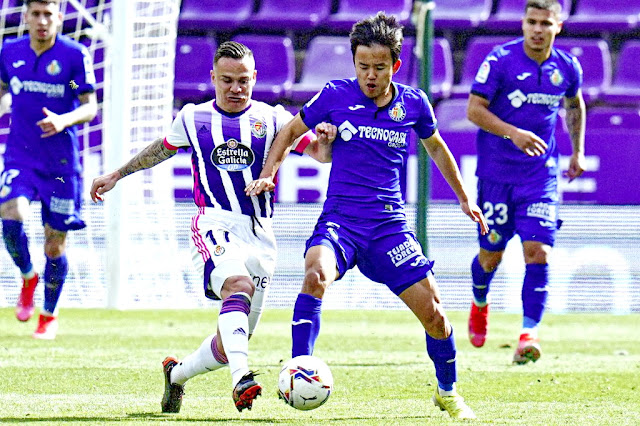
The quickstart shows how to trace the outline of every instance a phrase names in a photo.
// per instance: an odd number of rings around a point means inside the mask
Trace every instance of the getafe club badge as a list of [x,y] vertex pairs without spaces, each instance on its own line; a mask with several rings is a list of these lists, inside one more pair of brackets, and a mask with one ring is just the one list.
[[259,120],[255,122],[251,128],[251,131],[254,137],[259,138],[264,138],[266,135],[267,131],[266,124],[262,121]]
[[494,229],[492,229],[487,237],[488,242],[494,245],[499,243],[502,239],[502,237],[500,233],[499,233]]
[[398,102],[389,111],[389,115],[391,119],[397,122],[399,122],[403,120],[406,116],[406,110],[402,103]]
[[563,76],[558,69],[555,69],[551,75],[550,80],[553,85],[557,86],[561,85],[564,80]]
[[46,66],[46,70],[49,75],[54,76],[59,74],[63,70],[62,69],[58,61],[54,59]]

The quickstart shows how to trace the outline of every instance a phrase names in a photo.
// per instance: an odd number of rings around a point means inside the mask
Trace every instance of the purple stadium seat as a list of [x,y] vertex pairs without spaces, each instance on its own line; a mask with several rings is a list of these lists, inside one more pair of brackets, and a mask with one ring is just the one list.
[[216,48],[214,40],[207,38],[179,36],[176,43],[175,75],[174,90],[174,96],[184,101],[201,101],[214,96],[214,89],[210,77],[210,71],[213,65],[213,60]]
[[191,29],[207,31],[229,31],[234,30],[246,23],[253,11],[254,0],[183,0],[181,11],[179,18],[179,29],[186,30]]
[[304,62],[301,75],[300,82],[293,85],[291,97],[295,102],[305,102],[317,93],[329,80],[355,77],[355,73],[350,44],[348,37],[325,36],[318,36],[311,40],[305,54]]
[[[65,33],[79,30],[90,25],[87,20],[80,17],[75,7],[70,2],[61,2],[61,11],[66,19],[63,24],[63,32]],[[88,0],[84,1],[80,0],[80,4],[84,6],[94,17],[96,16],[95,9],[99,4],[99,0]]]
[[470,89],[479,68],[486,56],[497,46],[506,42],[514,39],[514,37],[493,36],[479,36],[470,40],[465,50],[466,55],[464,59],[460,80],[460,83],[453,86],[451,93],[451,98],[464,98],[468,97]]
[[[433,46],[433,54],[431,84],[431,100],[436,101],[440,99],[449,97],[453,81],[453,63],[451,49],[448,40],[444,38],[435,38]],[[415,55],[413,51],[415,46],[415,38],[409,37],[404,40],[401,56],[402,65],[399,71],[395,75],[393,80],[401,83],[410,85],[414,87],[419,87],[420,83],[420,60]]]
[[337,13],[330,15],[326,22],[331,29],[339,31],[349,31],[356,22],[368,16],[374,15],[379,11],[383,11],[387,14],[393,14],[403,26],[408,26],[412,25],[410,19],[413,6],[413,0],[386,0],[383,2],[374,2],[370,0],[340,0]]
[[434,110],[435,115],[438,122],[438,127],[442,134],[455,133],[471,133],[475,139],[478,127],[467,119],[467,99],[445,99],[438,103]]
[[634,108],[618,108],[601,106],[588,109],[587,117],[587,128],[590,130],[619,130],[623,131],[627,130],[640,131],[640,110],[638,107]]
[[[524,10],[525,1],[521,0],[497,0],[497,9],[495,13],[490,16],[483,26],[491,30],[506,31],[518,31],[521,27]],[[568,17],[571,6],[571,0],[558,0],[563,9],[562,18],[563,22]]]
[[576,0],[576,4],[574,12],[570,17],[565,24],[566,30],[570,33],[626,32],[638,28],[640,19],[640,0]]
[[309,2],[297,0],[262,0],[259,11],[251,16],[249,23],[252,29],[271,29],[310,30],[323,23],[330,14],[332,5],[332,0],[316,0]]
[[555,47],[569,52],[578,58],[584,71],[583,76],[583,83],[582,90],[585,101],[590,102],[596,100],[604,90],[610,86],[612,71],[610,51],[607,42],[603,40],[589,39],[577,39],[558,37],[555,42]]
[[[22,0],[8,0],[6,8],[2,8],[0,11],[0,14],[4,16],[5,21],[5,27],[14,26],[18,25],[21,20],[21,12],[20,12],[23,2]],[[2,4],[1,0],[0,4]]]
[[418,58],[414,55],[415,41],[415,37],[405,37],[403,43],[400,58],[402,64],[399,70],[393,77],[393,81],[404,84],[416,86],[419,81],[419,70],[420,66]]
[[433,12],[433,19],[435,28],[439,30],[444,29],[454,29],[459,30],[477,27],[482,23],[487,20],[490,15],[492,8],[493,0],[437,0],[435,8]]
[[295,78],[295,64],[294,51],[291,38],[284,36],[238,35],[233,40],[242,43],[254,51],[257,72],[257,81],[253,91],[253,97],[258,100],[266,102],[272,102],[288,96]]
[[606,88],[602,97],[606,103],[613,104],[640,105],[640,73],[638,65],[638,58],[640,58],[640,41],[628,41],[623,45],[618,57],[616,70],[611,87]]

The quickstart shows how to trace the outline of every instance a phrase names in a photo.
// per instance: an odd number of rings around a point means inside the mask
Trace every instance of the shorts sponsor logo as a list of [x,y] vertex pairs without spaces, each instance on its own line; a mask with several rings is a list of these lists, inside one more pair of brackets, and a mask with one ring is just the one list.
[[494,229],[493,228],[487,236],[487,241],[491,244],[495,245],[502,241],[502,236],[499,232]]
[[263,138],[265,137],[267,133],[267,129],[266,125],[263,121],[257,120],[253,125],[251,129],[252,134],[257,138]]
[[538,203],[533,203],[527,207],[527,216],[539,218],[545,221],[554,222],[556,215],[556,205],[551,205],[545,202],[540,202]]
[[[414,266],[421,266],[426,264],[426,259],[422,253],[422,251],[417,241],[407,234],[405,241],[387,252],[387,254],[394,266],[398,267],[412,259],[417,258],[411,265]],[[425,262],[421,262],[423,258]]]
[[226,143],[215,147],[211,154],[211,160],[214,165],[219,168],[228,171],[237,171],[245,169],[251,166],[255,160],[255,155],[251,149],[232,138],[226,141]]
[[52,195],[49,208],[51,212],[61,214],[67,216],[72,216],[75,211],[75,204],[73,199],[64,199],[53,196]]
[[220,256],[225,253],[225,248],[219,245],[217,245],[214,249],[214,255],[216,256]]

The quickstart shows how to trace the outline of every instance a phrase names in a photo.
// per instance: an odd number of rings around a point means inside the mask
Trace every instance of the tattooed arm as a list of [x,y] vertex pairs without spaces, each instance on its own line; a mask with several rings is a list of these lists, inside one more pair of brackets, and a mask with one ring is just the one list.
[[572,144],[572,155],[570,161],[569,167],[565,175],[569,177],[569,182],[583,174],[586,167],[585,162],[586,162],[584,152],[585,144],[586,109],[584,100],[580,90],[575,98],[566,98],[564,104],[566,111],[566,122],[569,132]]
[[94,179],[90,192],[91,198],[95,203],[99,200],[103,200],[102,195],[112,189],[120,179],[138,171],[151,168],[173,156],[178,151],[170,150],[165,146],[163,138],[158,138],[119,169],[113,172]]

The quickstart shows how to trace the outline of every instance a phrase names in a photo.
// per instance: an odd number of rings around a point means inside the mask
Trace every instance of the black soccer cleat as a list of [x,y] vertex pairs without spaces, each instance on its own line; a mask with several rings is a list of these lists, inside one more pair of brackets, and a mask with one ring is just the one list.
[[163,397],[161,403],[162,413],[178,413],[181,407],[183,394],[184,394],[184,386],[177,384],[172,384],[170,378],[170,374],[173,368],[178,364],[178,360],[172,357],[166,357],[162,363],[165,379],[165,388]]
[[254,376],[258,373],[250,371],[246,374],[245,374],[235,387],[232,394],[235,405],[239,412],[246,408],[251,410],[254,399],[261,395],[262,389],[261,385],[254,380]]

